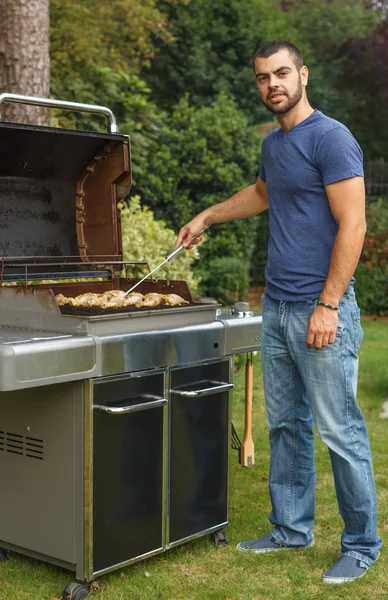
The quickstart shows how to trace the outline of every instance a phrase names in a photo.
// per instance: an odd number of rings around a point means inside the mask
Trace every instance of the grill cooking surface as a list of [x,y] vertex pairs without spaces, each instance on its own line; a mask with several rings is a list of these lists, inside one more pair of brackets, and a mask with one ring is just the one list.
[[137,313],[165,311],[177,310],[186,310],[195,306],[201,307],[206,305],[202,303],[192,303],[189,305],[182,305],[173,307],[169,305],[162,305],[155,307],[146,306],[138,308],[134,306],[131,306],[119,308],[109,308],[105,309],[98,307],[76,307],[68,305],[63,305],[59,306],[61,313],[66,315],[79,316],[95,316],[122,313]]

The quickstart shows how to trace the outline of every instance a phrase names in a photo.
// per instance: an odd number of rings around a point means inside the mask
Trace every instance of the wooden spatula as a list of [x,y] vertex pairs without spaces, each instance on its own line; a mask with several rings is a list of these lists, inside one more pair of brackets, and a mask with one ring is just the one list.
[[243,466],[252,467],[255,461],[254,456],[254,444],[252,436],[252,408],[253,386],[253,369],[252,358],[247,357],[246,363],[245,380],[245,425],[244,436],[240,451],[240,464]]

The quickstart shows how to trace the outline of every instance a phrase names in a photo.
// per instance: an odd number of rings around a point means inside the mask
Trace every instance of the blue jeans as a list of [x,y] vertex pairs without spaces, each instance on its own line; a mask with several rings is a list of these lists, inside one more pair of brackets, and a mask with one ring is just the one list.
[[375,486],[370,448],[365,422],[356,400],[358,369],[358,351],[363,335],[360,323],[360,315],[353,290],[350,286],[341,300],[338,312],[339,320],[335,343],[318,350],[306,346],[308,320],[316,306],[316,301],[289,302],[277,301],[264,294],[263,300],[262,350],[264,384],[271,451],[269,486],[272,505],[270,520],[274,525],[273,536],[277,542],[291,546],[305,545],[312,541],[315,506],[316,473],[315,468],[313,422],[323,442],[329,447],[339,510],[345,525],[341,539],[342,553],[364,561],[370,565],[375,561],[382,542],[376,532],[377,511]]

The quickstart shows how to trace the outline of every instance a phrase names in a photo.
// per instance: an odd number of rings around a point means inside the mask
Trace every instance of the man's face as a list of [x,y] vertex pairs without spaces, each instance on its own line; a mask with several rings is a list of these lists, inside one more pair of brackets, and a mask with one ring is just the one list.
[[299,72],[287,48],[283,49],[267,58],[257,58],[255,61],[255,68],[256,82],[261,99],[266,108],[275,114],[280,115],[289,112],[303,97],[308,78],[308,70],[304,65]]

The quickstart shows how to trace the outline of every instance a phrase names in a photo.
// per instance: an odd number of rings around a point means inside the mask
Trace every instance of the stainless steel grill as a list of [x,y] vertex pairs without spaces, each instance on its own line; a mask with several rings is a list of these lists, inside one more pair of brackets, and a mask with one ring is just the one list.
[[129,193],[131,182],[129,137],[116,134],[100,134],[0,123],[0,204],[2,215],[0,290],[0,474],[3,492],[0,496],[0,546],[73,570],[77,580],[65,588],[62,598],[85,598],[88,583],[98,576],[204,534],[219,532],[228,524],[228,474],[234,354],[260,348],[261,315],[247,311],[230,313],[216,304],[195,302],[185,281],[146,280],[139,287],[140,292],[177,293],[190,303],[186,306],[115,310],[80,309],[58,306],[55,295],[75,296],[88,291],[126,290],[138,281],[132,274],[139,264],[125,263],[122,258],[120,219],[117,203]]

